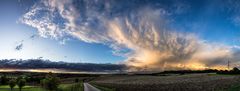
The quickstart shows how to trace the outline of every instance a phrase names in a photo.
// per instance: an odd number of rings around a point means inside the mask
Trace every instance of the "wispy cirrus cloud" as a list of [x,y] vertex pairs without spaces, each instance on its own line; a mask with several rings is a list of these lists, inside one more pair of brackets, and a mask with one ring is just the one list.
[[[232,47],[223,44],[211,43],[199,38],[194,33],[186,33],[178,32],[177,29],[170,27],[172,22],[170,15],[174,13],[178,14],[184,11],[180,10],[185,8],[180,8],[175,5],[171,8],[165,8],[161,3],[157,3],[135,2],[131,1],[127,4],[120,1],[103,1],[99,0],[94,1],[82,0],[45,0],[37,3],[32,7],[30,11],[23,15],[20,21],[25,24],[37,28],[40,36],[48,38],[61,39],[72,37],[77,38],[82,41],[90,43],[100,43],[112,47],[115,53],[126,57],[125,63],[128,65],[130,70],[139,70],[147,68],[147,70],[158,71],[176,69],[200,69],[213,68],[224,69],[226,68],[225,64],[226,58],[238,59],[234,54],[237,52],[232,51]],[[146,3],[144,5],[140,3]],[[232,62],[236,63],[237,61]]]

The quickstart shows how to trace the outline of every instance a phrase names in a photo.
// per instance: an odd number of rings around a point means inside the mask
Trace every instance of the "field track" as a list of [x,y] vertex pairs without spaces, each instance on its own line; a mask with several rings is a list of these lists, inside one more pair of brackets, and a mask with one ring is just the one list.
[[100,90],[91,85],[87,83],[84,83],[84,91],[100,91]]

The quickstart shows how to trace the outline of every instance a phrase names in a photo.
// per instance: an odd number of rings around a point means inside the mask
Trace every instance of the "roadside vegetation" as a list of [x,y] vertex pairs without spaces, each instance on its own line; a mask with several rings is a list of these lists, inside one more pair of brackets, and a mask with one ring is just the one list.
[[60,91],[84,91],[83,84],[84,83],[80,82],[78,83],[70,84],[66,84],[60,85],[59,90]]
[[100,86],[94,83],[92,83],[90,84],[97,88],[101,90],[102,91],[116,91],[116,89],[114,88],[109,88],[102,86]]

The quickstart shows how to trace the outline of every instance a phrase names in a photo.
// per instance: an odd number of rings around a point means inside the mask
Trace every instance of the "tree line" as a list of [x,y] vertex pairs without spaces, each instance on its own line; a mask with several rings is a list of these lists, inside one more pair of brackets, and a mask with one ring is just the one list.
[[[30,79],[29,78],[24,76],[14,77],[7,77],[6,75],[2,75],[0,78],[0,85],[9,85],[9,86],[11,90],[12,91],[13,91],[13,88],[17,86],[18,86],[19,91],[22,91],[22,88],[24,88],[24,85],[25,87],[28,81],[26,81]],[[59,78],[53,74],[51,73],[48,74],[44,77],[46,78],[41,79],[40,82],[41,87],[49,91],[58,91],[58,86],[59,86],[61,82],[60,83],[60,78]]]
[[23,77],[13,78],[9,78],[5,75],[3,75],[2,77],[1,75],[0,84],[3,85],[9,85],[9,86],[11,90],[12,91],[15,86],[17,85],[19,89],[19,91],[22,91],[22,88],[26,85],[26,81]]

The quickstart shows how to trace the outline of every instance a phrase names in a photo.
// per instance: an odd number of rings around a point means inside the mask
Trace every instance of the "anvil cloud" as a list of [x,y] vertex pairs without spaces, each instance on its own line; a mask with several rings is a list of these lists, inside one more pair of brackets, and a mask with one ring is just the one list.
[[24,14],[20,20],[21,22],[37,29],[40,36],[59,40],[63,40],[70,37],[77,38],[81,41],[92,43],[100,43],[111,47],[116,55],[123,56],[127,58],[122,62],[128,66],[131,71],[141,70],[158,71],[180,69],[204,69],[209,68],[226,69],[227,60],[231,59],[233,64],[237,63],[238,57],[237,51],[233,51],[233,49],[237,50],[239,48],[218,43],[212,43],[200,38],[196,34],[189,32],[182,32],[172,26],[175,20],[170,17],[171,15],[183,12],[186,8],[179,3],[170,8],[171,10],[167,9],[163,6],[156,4],[155,6],[148,2],[144,5],[131,1],[127,4],[122,5],[123,1],[113,0],[84,0],[80,1],[72,0],[44,0],[37,3],[25,14]]

